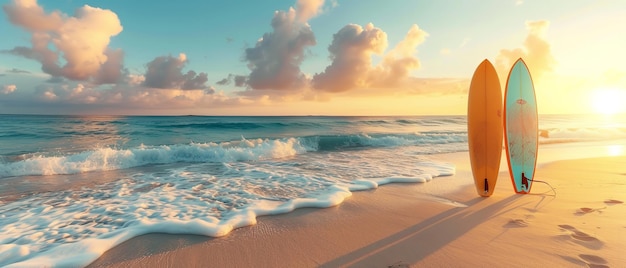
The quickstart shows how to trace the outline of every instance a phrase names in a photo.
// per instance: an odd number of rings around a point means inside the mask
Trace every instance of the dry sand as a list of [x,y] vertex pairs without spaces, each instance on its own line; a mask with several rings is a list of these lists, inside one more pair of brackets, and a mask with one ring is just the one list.
[[[386,185],[374,190],[358,192],[338,206],[324,209],[300,209],[288,214],[260,217],[256,225],[235,230],[226,237],[216,238],[188,235],[149,234],[132,239],[110,250],[94,262],[91,266],[141,267],[427,267],[626,267],[626,183],[626,156],[560,161],[539,166],[535,179],[549,182],[556,190],[556,197],[548,185],[535,182],[529,195],[515,195],[506,168],[502,168],[494,195],[488,198],[478,197],[473,186],[466,153],[456,153],[439,157],[457,164],[457,175],[435,179],[438,183]],[[443,185],[457,186],[458,190],[439,196],[429,195]]]

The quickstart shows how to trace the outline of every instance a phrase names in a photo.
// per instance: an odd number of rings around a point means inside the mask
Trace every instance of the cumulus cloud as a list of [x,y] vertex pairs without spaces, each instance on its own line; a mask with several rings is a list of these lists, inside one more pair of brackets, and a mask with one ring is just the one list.
[[79,81],[91,80],[96,83],[116,83],[122,75],[122,63],[123,53],[119,50],[111,50],[108,46],[110,42],[110,38],[120,33],[123,28],[116,14],[112,11],[93,7],[86,5],[76,10],[74,16],[69,16],[58,11],[46,13],[36,0],[16,0],[2,7],[12,23],[19,26],[31,33],[31,47],[16,47],[6,52],[36,60],[42,64],[42,70],[51,75]]
[[420,69],[420,62],[415,55],[416,51],[418,45],[424,42],[428,34],[416,25],[412,25],[404,39],[385,55],[382,62],[375,71],[374,76],[376,80],[374,82],[375,86],[384,87],[395,86],[409,76],[411,70]]
[[41,85],[37,87],[35,93],[41,100],[49,102],[52,101],[62,101],[65,103],[78,104],[82,103],[87,104],[95,103],[97,101],[101,94],[99,91],[90,86],[79,83],[72,86],[68,84],[56,85]]
[[134,88],[116,87],[107,91],[103,97],[103,101],[126,107],[130,107],[144,109],[164,109],[209,108],[224,105],[236,105],[239,99],[226,96],[220,92],[214,92],[212,88],[208,88],[205,90],[188,90],[180,89],[160,90],[152,88]]
[[353,24],[346,25],[333,36],[333,40],[328,49],[332,63],[326,68],[324,72],[317,74],[313,77],[313,87],[330,91],[343,91],[361,86],[366,86],[370,83],[368,76],[372,68],[372,55],[379,55],[383,53],[387,46],[387,36],[385,32],[370,23],[363,28],[359,25]]
[[[141,111],[147,109],[156,109],[171,110],[195,108],[209,108],[224,105],[236,105],[243,102],[241,97],[230,97],[220,92],[216,93],[214,88],[210,87],[200,90],[172,89],[163,90],[163,89],[144,87],[141,83],[143,76],[134,76],[126,80],[131,81],[135,84],[118,84],[105,88],[101,86],[85,83],[53,84],[44,84],[36,87],[34,94],[35,100],[29,100],[30,103],[37,102],[47,105],[57,105],[54,107],[67,107],[67,109],[81,107],[87,107],[91,110],[101,108],[110,110],[113,106],[127,111]],[[57,108],[62,110],[66,108]]]
[[15,90],[16,92],[17,86],[13,84],[9,84],[11,85],[4,85],[3,88],[2,93],[5,94],[10,94],[14,92]]
[[[412,26],[404,39],[385,55],[384,52],[388,45],[387,34],[381,29],[370,23],[363,28],[359,25],[351,24],[345,26],[333,36],[333,40],[329,48],[331,63],[324,72],[314,75],[312,82],[314,88],[334,92],[345,91],[355,88],[377,87],[382,88],[396,86],[400,83],[406,81],[411,71],[420,68],[420,63],[415,54],[417,46],[424,41],[428,34],[416,25]],[[371,57],[375,55],[383,56],[383,60],[377,66],[373,66]]]
[[217,82],[216,83],[216,84],[221,85],[227,85],[233,82],[236,87],[242,87],[246,86],[247,82],[247,77],[242,75],[229,74],[228,77],[225,78]]
[[145,76],[143,75],[134,74],[130,74],[126,77],[126,81],[128,85],[135,86],[141,85],[143,84],[145,80]]
[[244,87],[247,83],[247,77],[239,75],[235,75],[233,79],[234,81],[235,86],[240,87]]
[[296,9],[295,7],[296,14],[295,18],[302,23],[306,23],[310,19],[316,16],[321,12],[321,8],[324,4],[324,0],[298,0],[296,4]]
[[221,85],[226,85],[230,83],[231,74],[230,73],[228,77],[218,81],[217,83],[216,81],[216,84]]
[[305,49],[316,44],[315,36],[307,21],[318,14],[324,2],[323,0],[298,0],[295,8],[291,8],[287,11],[276,11],[271,23],[273,31],[265,34],[257,42],[254,47],[246,49],[244,57],[251,72],[248,77],[247,84],[253,89],[270,89],[285,90],[303,87],[307,82],[306,76],[300,71],[300,65],[305,57]]
[[147,64],[147,70],[144,76],[143,86],[162,89],[182,89],[186,90],[193,89],[208,89],[206,84],[208,78],[206,73],[196,73],[195,71],[191,70],[184,74],[182,70],[184,68],[187,62],[187,58],[185,54],[181,53],[179,57],[167,56],[163,56],[157,57]]
[[108,49],[104,52],[108,60],[102,64],[97,72],[94,77],[94,82],[97,84],[112,84],[116,83],[121,82],[124,77],[128,73],[123,64],[124,52],[120,49]]
[[514,62],[519,58],[523,58],[526,63],[533,74],[533,78],[542,76],[553,71],[556,64],[556,60],[552,54],[550,43],[545,38],[545,34],[549,25],[549,21],[542,20],[540,21],[530,21],[525,23],[528,30],[528,34],[523,44],[523,47],[510,50],[508,49],[502,49],[496,57],[496,65],[499,70],[504,70],[508,71]]

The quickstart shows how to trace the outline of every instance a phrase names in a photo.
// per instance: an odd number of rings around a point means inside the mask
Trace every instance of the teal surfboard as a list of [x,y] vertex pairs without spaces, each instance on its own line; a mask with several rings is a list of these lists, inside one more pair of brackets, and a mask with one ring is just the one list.
[[536,97],[532,79],[529,71],[524,61],[520,58],[515,63],[510,70],[506,86],[504,105],[504,130],[506,154],[510,175],[515,192],[521,194],[526,194],[530,192],[535,172],[538,147],[538,119]]

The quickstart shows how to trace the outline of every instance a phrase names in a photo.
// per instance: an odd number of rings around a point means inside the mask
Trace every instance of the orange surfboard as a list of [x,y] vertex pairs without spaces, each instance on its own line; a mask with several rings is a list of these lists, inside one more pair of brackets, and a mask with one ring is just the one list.
[[503,138],[502,101],[502,92],[498,76],[491,62],[486,59],[477,67],[474,73],[469,90],[468,105],[468,140],[470,160],[477,193],[481,196],[487,197],[492,195],[497,181],[499,170],[502,151]]

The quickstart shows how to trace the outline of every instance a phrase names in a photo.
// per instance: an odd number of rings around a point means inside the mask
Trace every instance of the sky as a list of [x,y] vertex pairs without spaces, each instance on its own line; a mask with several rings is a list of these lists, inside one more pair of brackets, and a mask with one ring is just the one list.
[[451,0],[429,1],[327,0],[223,1],[73,0],[4,0],[0,5],[0,113],[102,115],[464,115],[467,111],[467,94],[474,69],[486,58],[496,66],[503,90],[511,66],[520,56],[527,63],[535,84],[539,114],[626,114],[626,52],[626,0]]

